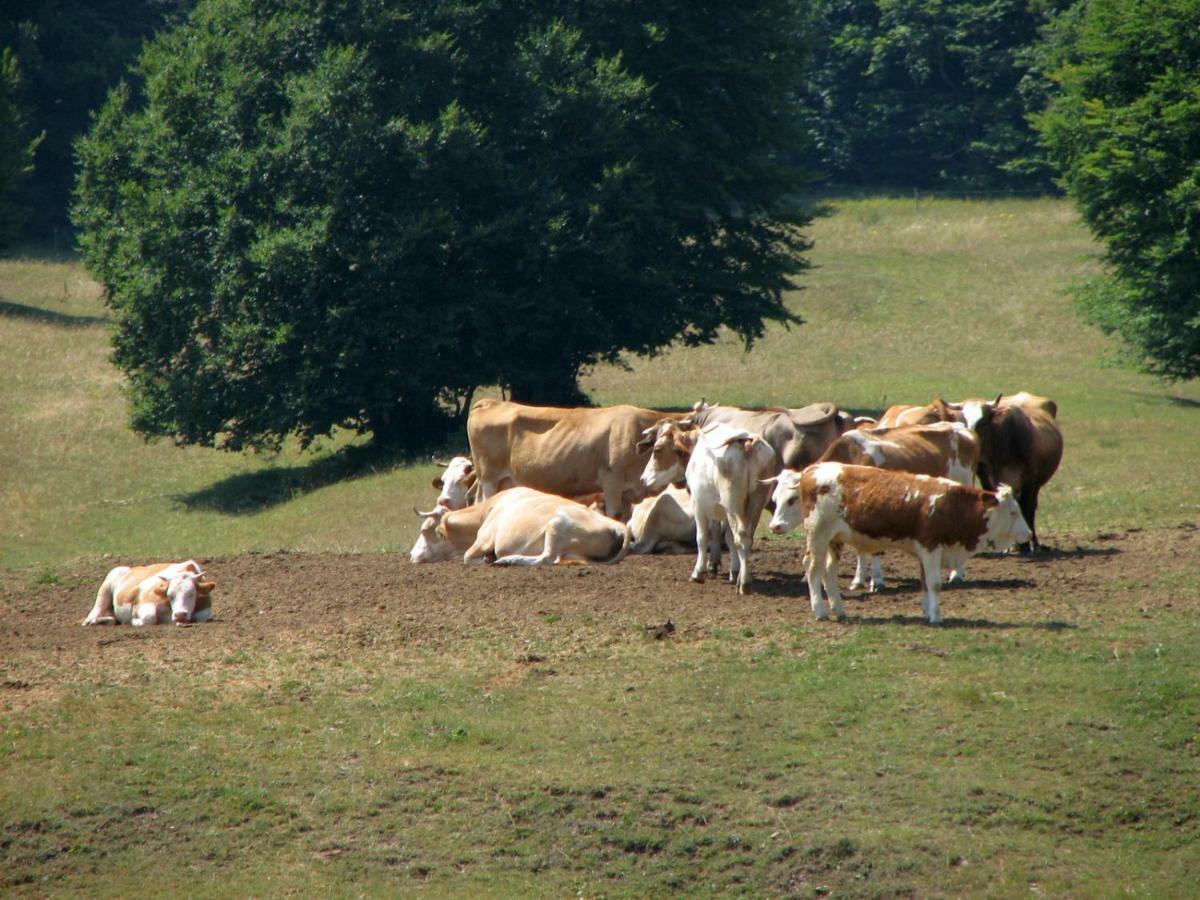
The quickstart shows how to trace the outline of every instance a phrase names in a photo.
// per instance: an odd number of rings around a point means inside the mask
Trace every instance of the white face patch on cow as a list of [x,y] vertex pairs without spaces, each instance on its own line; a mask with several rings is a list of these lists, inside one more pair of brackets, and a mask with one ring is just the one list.
[[802,505],[800,501],[800,472],[785,468],[775,480],[775,486],[772,492],[772,500],[775,505],[775,510],[769,524],[770,531],[779,534],[783,534],[797,527],[802,522]]
[[978,401],[968,401],[963,403],[962,408],[962,413],[965,424],[970,430],[975,430],[983,414],[985,404]]
[[476,482],[475,468],[471,459],[463,456],[457,456],[450,461],[441,476],[434,481],[434,486],[440,486],[440,492],[437,501],[437,505],[453,510],[463,508],[469,505],[469,492]]
[[439,507],[423,520],[420,533],[410,552],[410,562],[417,564],[449,560],[456,555],[453,545],[439,530],[442,519],[448,511],[443,507]]

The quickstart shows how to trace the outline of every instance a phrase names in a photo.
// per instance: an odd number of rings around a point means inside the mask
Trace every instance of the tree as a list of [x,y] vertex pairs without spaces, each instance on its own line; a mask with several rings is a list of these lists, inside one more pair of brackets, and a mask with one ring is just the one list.
[[68,211],[75,174],[72,142],[89,127],[89,115],[103,103],[107,91],[119,81],[137,54],[144,40],[179,17],[192,6],[192,0],[4,0],[0,7],[0,47],[12,47],[21,62],[23,87],[19,100],[31,131],[45,135],[37,153],[35,170],[16,193],[15,200],[31,211],[24,234],[43,239],[68,225]]
[[802,179],[780,156],[799,138],[789,88],[799,80],[797,19],[790,0],[755,0],[717,11],[682,0],[575,0],[416,0],[391,4],[375,0],[210,0],[199,5],[187,25],[150,43],[138,64],[138,81],[115,90],[78,149],[81,165],[74,212],[87,264],[107,289],[116,324],[114,360],[127,376],[135,429],[145,435],[222,447],[276,446],[291,433],[303,444],[339,425],[411,446],[438,438],[480,385],[497,384],[529,402],[579,399],[577,375],[585,366],[658,351],[673,342],[706,344],[727,327],[750,345],[770,322],[799,322],[781,298],[803,267],[805,213],[787,198]]
[[1029,78],[1030,52],[1050,12],[1068,5],[1066,0],[814,0],[810,7],[813,62],[802,96],[814,137],[812,151],[802,159],[840,183],[909,187],[1008,188],[1051,187],[1049,170],[1038,162],[1036,137],[1026,115],[1040,103],[1039,80]]
[[19,74],[17,58],[8,47],[0,53],[0,250],[12,242],[25,212],[9,201],[10,192],[32,172],[34,155],[42,136],[29,139],[22,112],[18,106],[19,86]]
[[1080,307],[1085,318],[1122,341],[1121,356],[1137,369],[1171,380],[1200,377],[1200,163],[1200,3],[1195,0],[1090,0],[1062,19],[1048,39],[1046,63],[1061,92],[1035,121],[1050,154],[1062,171],[1062,181],[1094,234],[1105,244],[1106,275],[1079,289]]

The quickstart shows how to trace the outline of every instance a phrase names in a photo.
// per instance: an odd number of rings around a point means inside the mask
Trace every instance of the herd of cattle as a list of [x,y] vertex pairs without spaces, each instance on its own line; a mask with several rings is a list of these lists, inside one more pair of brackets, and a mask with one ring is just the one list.
[[[968,556],[981,549],[1039,549],[1035,524],[1039,491],[1059,467],[1063,444],[1054,401],[1022,392],[988,401],[892,406],[878,420],[852,417],[832,404],[752,410],[699,403],[686,414],[633,407],[549,408],[488,399],[475,402],[467,421],[471,457],[455,457],[433,483],[441,492],[433,509],[421,513],[421,531],[409,555],[413,564],[450,560],[501,565],[543,565],[570,559],[615,564],[628,554],[695,550],[694,582],[718,570],[723,549],[730,549],[729,578],[743,594],[749,591],[751,542],[764,509],[773,507],[769,528],[780,535],[803,524],[807,538],[806,571],[812,608],[818,619],[845,615],[836,576],[840,546],[851,545],[860,555],[851,588],[884,585],[878,553],[896,549],[918,558],[924,587],[922,608],[930,623],[940,622],[939,592],[943,566],[951,570],[950,580],[963,580]],[[213,583],[192,560],[110,571],[84,624],[192,622],[210,618]]]

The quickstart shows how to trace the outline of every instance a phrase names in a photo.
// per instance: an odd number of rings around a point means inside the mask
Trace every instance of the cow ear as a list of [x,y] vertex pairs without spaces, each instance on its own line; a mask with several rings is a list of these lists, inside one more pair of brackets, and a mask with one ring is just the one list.
[[442,478],[439,476],[432,479],[432,486],[440,491],[444,487],[444,483]]
[[153,588],[151,592],[163,598],[167,598],[168,582],[159,578]]
[[215,587],[217,583],[213,580],[207,580],[203,581],[198,581],[196,585],[198,594],[209,594]]

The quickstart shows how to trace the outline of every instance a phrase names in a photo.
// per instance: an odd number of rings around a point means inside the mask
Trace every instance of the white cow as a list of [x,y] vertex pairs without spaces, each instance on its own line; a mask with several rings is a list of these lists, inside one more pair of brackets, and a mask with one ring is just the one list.
[[420,533],[410,553],[412,563],[434,562],[458,558],[468,564],[492,561],[498,565],[550,565],[565,559],[607,563],[619,562],[627,553],[631,542],[628,526],[575,501],[524,487],[513,487],[498,493],[480,503],[456,511],[439,506],[428,512],[417,512],[423,519]]
[[193,560],[176,563],[160,563],[138,567],[120,566],[110,571],[99,588],[93,608],[81,624],[86,626],[100,624],[131,624],[135,626],[172,622],[179,624],[206,621],[212,617],[211,594],[216,582],[204,578],[204,570]]
[[770,492],[761,480],[778,469],[778,461],[774,450],[760,435],[721,422],[701,429],[681,428],[676,422],[664,421],[653,428],[653,451],[642,476],[642,484],[650,491],[661,489],[684,474],[692,500],[697,542],[697,561],[691,577],[693,581],[703,582],[707,571],[715,571],[719,564],[722,534],[728,528],[731,549],[730,582],[736,582],[739,594],[747,594],[752,580],[749,569],[749,558],[754,532]]

